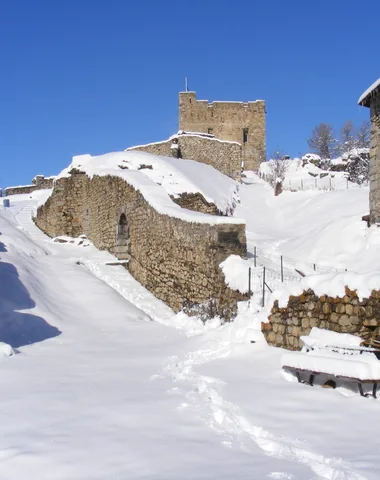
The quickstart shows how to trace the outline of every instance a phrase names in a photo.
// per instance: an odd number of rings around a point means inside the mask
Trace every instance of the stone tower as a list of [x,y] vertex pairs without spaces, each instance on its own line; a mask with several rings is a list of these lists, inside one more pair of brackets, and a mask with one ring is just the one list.
[[196,92],[179,92],[179,129],[190,132],[209,133],[222,140],[226,140],[238,142],[242,145],[242,154],[244,162],[244,169],[249,170],[253,170],[258,169],[260,163],[266,160],[265,113],[265,102],[261,100],[246,103],[242,102],[214,102],[210,103],[206,100],[196,100]]

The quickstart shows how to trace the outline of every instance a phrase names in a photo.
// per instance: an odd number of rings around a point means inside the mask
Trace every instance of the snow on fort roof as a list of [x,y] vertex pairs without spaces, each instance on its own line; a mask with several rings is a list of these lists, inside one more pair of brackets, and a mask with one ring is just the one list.
[[380,88],[380,78],[372,84],[361,96],[358,101],[358,104],[369,107],[370,103],[370,98],[369,98],[375,91],[379,86]]
[[69,176],[71,170],[75,168],[86,173],[91,178],[96,175],[101,176],[118,176],[139,191],[150,204],[161,213],[187,221],[214,224],[245,224],[244,220],[230,217],[210,215],[184,209],[172,201],[169,196],[177,197],[184,193],[201,193],[207,202],[215,204],[219,211],[226,214],[232,212],[239,200],[238,194],[239,184],[234,180],[224,175],[212,167],[198,162],[154,155],[138,151],[126,151],[124,152],[114,152],[99,156],[83,155],[73,157],[72,163],[58,175],[57,179]]

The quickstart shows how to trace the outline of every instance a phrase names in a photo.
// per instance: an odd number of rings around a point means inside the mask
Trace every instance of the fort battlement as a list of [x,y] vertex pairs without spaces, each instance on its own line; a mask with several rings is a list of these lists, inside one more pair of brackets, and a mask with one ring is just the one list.
[[210,103],[208,100],[196,100],[196,92],[179,92],[179,129],[191,132],[199,132],[211,134],[222,140],[234,141],[240,143],[242,147],[242,159],[244,162],[244,168],[248,170],[255,170],[266,157],[266,151],[265,128],[266,120],[265,101],[259,100],[246,102],[224,101],[214,101]]

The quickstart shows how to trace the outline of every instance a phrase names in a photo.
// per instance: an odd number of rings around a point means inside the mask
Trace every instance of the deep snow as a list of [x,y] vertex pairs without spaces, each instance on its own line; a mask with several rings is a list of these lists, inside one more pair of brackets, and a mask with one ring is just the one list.
[[191,160],[180,160],[169,157],[158,156],[138,151],[124,151],[95,156],[87,154],[73,157],[71,164],[58,175],[56,179],[69,176],[72,169],[79,169],[87,174],[91,178],[95,175],[103,176],[110,175],[120,177],[140,192],[155,209],[161,213],[190,221],[214,224],[219,223],[239,223],[237,219],[201,214],[197,212],[183,209],[171,201],[170,196],[177,197],[183,193],[201,193],[206,201],[214,204],[224,214],[232,214],[239,199],[238,193],[239,183],[210,166]]
[[[12,208],[0,211],[0,338],[4,334],[20,353],[1,359],[2,394],[0,398],[1,435],[0,440],[0,478],[6,480],[17,478],[62,479],[248,479],[283,479],[376,480],[380,474],[379,441],[372,431],[380,415],[379,402],[356,395],[286,382],[281,375],[281,350],[266,345],[260,332],[260,321],[255,304],[241,306],[239,316],[233,324],[220,325],[217,319],[206,326],[181,314],[176,315],[137,283],[122,266],[106,266],[113,257],[88,245],[54,243],[33,225],[31,215],[36,205],[48,192],[36,192],[31,195],[11,197]],[[368,188],[351,191],[285,193],[276,199],[271,189],[255,176],[241,186],[241,200],[236,215],[246,219],[250,253],[255,245],[270,255],[285,253],[298,261],[323,263],[334,266],[353,266],[357,272],[379,268],[376,232],[363,228],[359,217],[368,211]]]

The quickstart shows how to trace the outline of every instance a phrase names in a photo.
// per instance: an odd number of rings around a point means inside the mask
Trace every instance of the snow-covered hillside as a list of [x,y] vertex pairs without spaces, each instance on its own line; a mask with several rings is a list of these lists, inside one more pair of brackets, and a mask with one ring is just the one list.
[[[285,382],[281,375],[281,350],[266,345],[260,332],[260,317],[255,306],[242,304],[239,316],[233,324],[221,325],[217,319],[205,326],[196,319],[174,313],[137,283],[123,267],[106,265],[114,259],[109,253],[97,251],[89,242],[57,243],[43,235],[33,224],[31,215],[44,192],[11,197],[11,208],[0,211],[0,337],[18,350],[18,354],[0,359],[1,384],[0,413],[2,432],[0,439],[0,478],[6,480],[18,478],[38,478],[42,480],[133,479],[281,479],[376,480],[380,474],[379,440],[368,431],[380,416],[379,402],[343,392]],[[240,190],[241,202],[234,215],[246,219],[249,251],[253,252],[255,246],[266,252],[268,260],[282,253],[298,261],[319,263],[362,271],[380,268],[378,228],[367,229],[360,217],[368,211],[368,188],[358,188],[353,190],[288,192],[274,198],[272,188],[256,176],[245,179]]]
[[244,218],[247,224],[247,235],[249,249],[252,253],[255,245],[274,255],[284,255],[300,261],[312,263],[360,272],[380,269],[380,258],[377,253],[380,243],[380,230],[375,225],[368,229],[365,222],[360,219],[369,212],[369,188],[365,187],[332,191],[314,190],[295,192],[286,191],[275,198],[272,187],[255,175],[244,180],[247,185],[241,188],[241,203],[235,212],[236,216]]
[[[295,191],[318,190],[327,191],[347,189],[358,188],[357,184],[348,180],[349,174],[345,171],[332,171],[320,168],[313,163],[313,160],[320,159],[317,155],[307,154],[302,159],[298,158],[284,161],[287,165],[283,181],[283,189],[288,191],[297,192]],[[261,163],[259,171],[260,175],[263,179],[268,180],[274,175],[271,167],[273,160]],[[332,166],[342,162],[342,157],[331,162]]]

